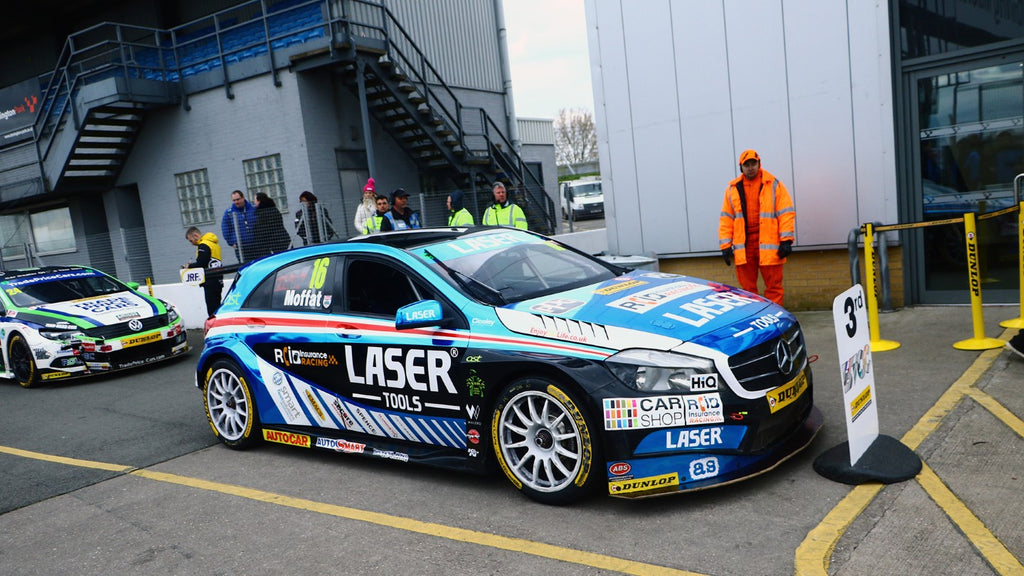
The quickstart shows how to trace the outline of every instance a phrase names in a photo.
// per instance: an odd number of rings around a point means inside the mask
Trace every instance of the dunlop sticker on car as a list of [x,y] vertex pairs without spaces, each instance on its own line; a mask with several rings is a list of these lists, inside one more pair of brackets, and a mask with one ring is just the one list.
[[793,402],[802,395],[807,388],[807,379],[805,373],[800,373],[802,374],[792,381],[767,393],[767,397],[771,414],[775,413]]
[[643,491],[662,489],[678,486],[679,482],[678,473],[673,472],[669,474],[626,480],[609,482],[609,493],[615,495]]
[[162,335],[158,332],[144,336],[134,337],[125,339],[122,344],[122,348],[126,348],[149,343],[160,339]]

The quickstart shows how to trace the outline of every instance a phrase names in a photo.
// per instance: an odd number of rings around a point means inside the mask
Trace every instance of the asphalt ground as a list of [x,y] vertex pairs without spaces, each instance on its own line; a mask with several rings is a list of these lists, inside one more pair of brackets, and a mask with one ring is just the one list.
[[[633,501],[599,497],[566,509],[531,504],[498,478],[480,478],[386,462],[338,457],[273,445],[239,453],[214,443],[203,419],[200,399],[189,378],[189,360],[77,386],[26,391],[6,383],[0,390],[0,526],[0,574],[560,574],[805,575],[1024,575],[1024,501],[1021,497],[1024,477],[1024,359],[1002,348],[978,353],[954,349],[952,343],[973,337],[971,310],[961,307],[910,307],[880,316],[879,338],[901,343],[898,349],[873,354],[880,433],[900,440],[923,460],[922,473],[902,483],[849,486],[822,477],[811,470],[815,457],[846,440],[840,378],[831,311],[798,313],[814,362],[815,402],[825,415],[825,427],[808,450],[765,475],[731,486],[688,495]],[[1018,306],[985,307],[984,334],[1006,339],[1016,331],[1000,329],[997,322],[1018,316]],[[132,401],[140,390],[147,393],[146,402]]]

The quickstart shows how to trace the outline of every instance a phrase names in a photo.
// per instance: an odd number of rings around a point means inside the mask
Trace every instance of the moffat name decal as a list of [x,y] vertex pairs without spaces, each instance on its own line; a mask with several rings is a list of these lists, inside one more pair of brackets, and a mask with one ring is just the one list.
[[457,391],[450,377],[452,354],[445,350],[423,349],[408,349],[373,346],[365,346],[365,356],[362,360],[356,359],[352,345],[345,345],[345,361],[348,379],[351,383],[399,389],[408,389],[424,392],[436,392],[443,391],[456,396]]

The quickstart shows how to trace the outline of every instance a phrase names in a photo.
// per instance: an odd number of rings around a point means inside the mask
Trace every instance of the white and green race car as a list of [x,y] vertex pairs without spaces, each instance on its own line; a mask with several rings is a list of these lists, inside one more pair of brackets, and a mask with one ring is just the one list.
[[0,377],[13,379],[25,387],[31,387],[43,381],[68,378],[146,365],[186,353],[189,348],[181,319],[172,304],[137,291],[138,284],[126,284],[95,269],[78,266],[21,269],[0,273]]

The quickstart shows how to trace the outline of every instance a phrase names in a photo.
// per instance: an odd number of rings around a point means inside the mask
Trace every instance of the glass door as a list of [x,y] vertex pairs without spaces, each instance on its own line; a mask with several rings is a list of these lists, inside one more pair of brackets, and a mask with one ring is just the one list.
[[[1016,212],[990,218],[984,215],[1017,205],[1013,189],[1014,176],[1024,173],[1024,67],[1018,57],[1012,62],[966,69],[948,67],[939,73],[932,71],[918,73],[912,87],[916,90],[917,171],[916,188],[919,195],[921,220],[930,221],[958,218],[969,211],[977,215],[979,257],[985,302],[1016,302],[1019,297],[1019,285]],[[923,263],[923,301],[930,303],[968,302],[969,298],[964,228],[961,223],[924,228],[918,256]]]

